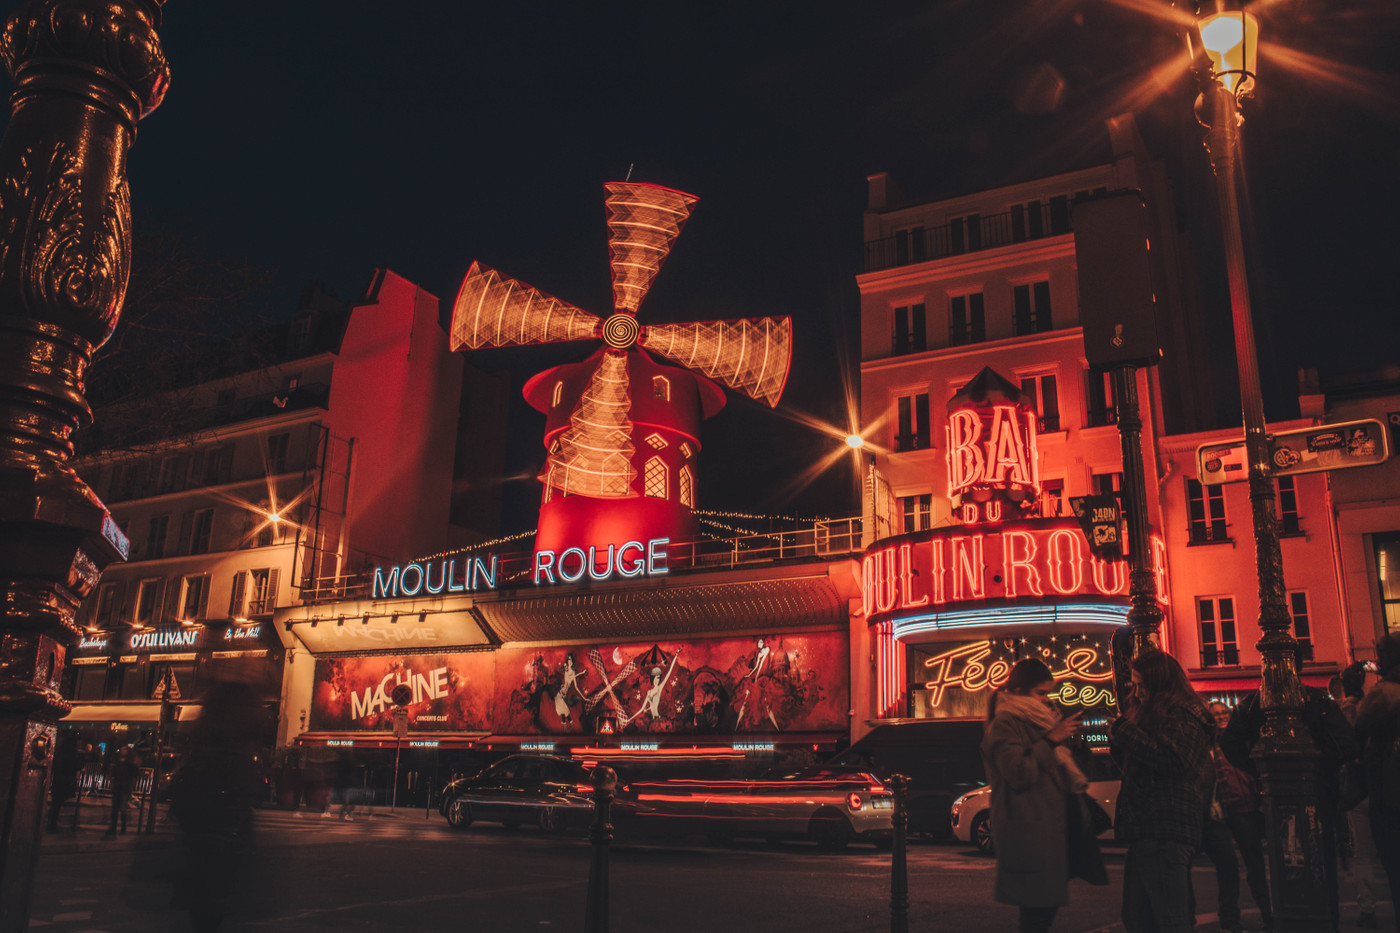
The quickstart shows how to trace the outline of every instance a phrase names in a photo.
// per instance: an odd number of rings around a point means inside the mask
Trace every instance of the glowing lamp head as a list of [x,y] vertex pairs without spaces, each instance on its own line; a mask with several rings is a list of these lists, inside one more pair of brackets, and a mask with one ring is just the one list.
[[859,450],[863,448],[865,444],[864,439],[858,434],[851,434],[844,440],[847,446],[854,450]]
[[1215,13],[1202,17],[1198,23],[1201,45],[1211,63],[1211,76],[1221,82],[1226,89],[1237,96],[1249,94],[1253,88],[1257,66],[1258,22],[1252,14],[1237,10]]
[[269,515],[268,519],[271,523],[276,524],[280,523],[282,520],[281,516],[278,513],[274,512]]

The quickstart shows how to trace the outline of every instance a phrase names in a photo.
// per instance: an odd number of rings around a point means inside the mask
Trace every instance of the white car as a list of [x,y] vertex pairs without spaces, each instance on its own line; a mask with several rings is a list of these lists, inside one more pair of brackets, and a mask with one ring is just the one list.
[[[995,854],[990,823],[991,786],[983,786],[956,799],[951,806],[950,821],[954,835],[960,841],[973,843],[985,854]],[[1094,754],[1086,774],[1090,781],[1088,792],[1112,818],[1116,818],[1116,805],[1121,783],[1121,777],[1117,767],[1106,754]]]

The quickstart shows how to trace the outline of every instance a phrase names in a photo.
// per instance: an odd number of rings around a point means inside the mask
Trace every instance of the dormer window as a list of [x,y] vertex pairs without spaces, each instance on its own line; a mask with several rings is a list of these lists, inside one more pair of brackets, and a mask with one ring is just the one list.
[[561,402],[564,383],[561,381],[556,382],[556,383],[553,389],[551,407],[557,407]]
[[654,395],[658,399],[664,401],[670,401],[670,384],[668,378],[661,376],[657,376],[653,378]]
[[681,466],[678,476],[679,497],[680,503],[687,508],[694,508],[694,482],[693,475],[689,466]]
[[690,459],[693,455],[693,450],[691,446],[688,442],[682,442],[680,449],[682,456],[686,459]]
[[654,449],[659,450],[665,448],[667,444],[666,440],[656,433],[652,433],[645,438],[646,443]]

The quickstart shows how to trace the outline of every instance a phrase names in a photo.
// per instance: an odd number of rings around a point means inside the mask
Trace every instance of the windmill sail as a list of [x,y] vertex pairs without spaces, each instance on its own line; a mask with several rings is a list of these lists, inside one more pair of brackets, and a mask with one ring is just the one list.
[[450,338],[451,349],[518,346],[589,339],[597,336],[600,318],[559,300],[547,294],[501,274],[479,262],[473,262],[459,292],[454,306]]
[[570,427],[561,434],[557,448],[550,453],[544,481],[568,494],[600,498],[623,498],[633,495],[631,487],[635,474],[632,464],[633,451],[629,375],[626,353],[610,350],[604,353],[570,419]]
[[672,189],[646,184],[609,183],[605,186],[615,310],[635,315],[698,198]]
[[639,342],[641,346],[697,371],[774,408],[780,397],[788,375],[792,351],[791,318],[783,317],[667,325],[646,327]]

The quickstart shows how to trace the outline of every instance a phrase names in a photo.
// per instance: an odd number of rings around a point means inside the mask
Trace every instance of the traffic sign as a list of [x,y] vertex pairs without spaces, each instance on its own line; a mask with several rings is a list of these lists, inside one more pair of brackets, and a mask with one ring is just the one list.
[[1103,560],[1118,560],[1123,557],[1122,534],[1123,519],[1117,497],[1107,494],[1077,497],[1069,497],[1070,506],[1089,544],[1091,552]]
[[405,707],[412,702],[412,687],[407,683],[399,683],[391,690],[391,699],[394,704],[399,707]]
[[[1269,453],[1268,469],[1270,477],[1325,471],[1342,468],[1380,464],[1388,458],[1390,453],[1385,426],[1375,418],[1280,432],[1268,437]],[[1198,478],[1203,485],[1211,485],[1248,480],[1248,464],[1245,443],[1242,439],[1224,443],[1202,445],[1197,450]]]

